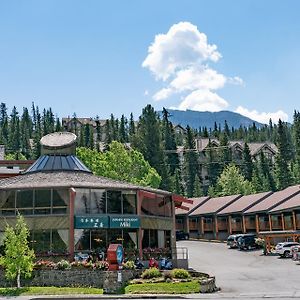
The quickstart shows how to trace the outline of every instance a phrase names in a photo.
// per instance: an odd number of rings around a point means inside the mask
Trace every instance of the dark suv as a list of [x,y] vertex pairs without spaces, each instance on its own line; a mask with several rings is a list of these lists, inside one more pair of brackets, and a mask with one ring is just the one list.
[[258,246],[255,241],[256,237],[256,235],[254,234],[244,234],[240,235],[237,241],[237,245],[240,251],[241,250],[250,250],[256,248],[258,248]]
[[176,231],[176,240],[188,240],[189,238],[189,234],[184,232],[185,231]]

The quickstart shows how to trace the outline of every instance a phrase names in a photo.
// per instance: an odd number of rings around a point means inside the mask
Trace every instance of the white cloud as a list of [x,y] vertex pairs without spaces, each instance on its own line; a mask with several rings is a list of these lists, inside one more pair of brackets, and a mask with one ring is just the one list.
[[244,83],[243,79],[237,76],[233,76],[235,77],[228,77],[227,80],[228,83],[236,85],[244,85]]
[[209,44],[206,35],[198,30],[198,27],[188,22],[181,22],[170,27],[169,31],[165,34],[160,34],[156,35],[154,41],[148,49],[148,54],[142,64],[143,67],[147,68],[153,73],[157,80],[163,80],[165,86],[153,95],[153,100],[158,101],[163,100],[168,98],[175,94],[185,94],[178,106],[179,109],[187,109],[217,111],[228,107],[227,101],[217,95],[216,91],[224,87],[226,83],[238,85],[243,85],[243,81],[239,76],[231,77],[227,77],[213,69],[208,63],[211,62],[216,62],[221,58],[221,54],[217,50],[217,46],[213,44]]
[[149,91],[147,90],[144,91],[144,96],[148,96],[149,95]]
[[143,67],[148,68],[153,72],[157,79],[166,80],[178,70],[192,65],[199,64],[209,60],[216,62],[222,56],[217,50],[217,46],[208,44],[206,35],[200,32],[196,26],[188,22],[182,22],[173,25],[166,34],[157,34],[153,43],[148,50],[148,55],[142,64]]
[[210,111],[214,112],[222,110],[227,108],[229,104],[228,103],[228,102],[215,93],[208,90],[196,90],[191,93],[182,101],[178,107],[178,109],[183,110],[189,109],[193,110],[202,111]]
[[277,123],[280,118],[283,121],[288,121],[288,114],[281,110],[279,110],[276,112],[263,112],[259,113],[258,111],[254,110],[251,111],[246,108],[240,106],[234,111],[248,117],[252,119],[261,123],[268,124],[270,119],[272,119],[272,122]]

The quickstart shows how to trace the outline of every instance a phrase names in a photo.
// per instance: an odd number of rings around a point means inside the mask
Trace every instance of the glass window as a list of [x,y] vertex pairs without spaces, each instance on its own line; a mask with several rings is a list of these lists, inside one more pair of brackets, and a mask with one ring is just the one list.
[[105,214],[106,212],[106,194],[105,190],[96,189],[92,189],[91,192],[91,205],[90,210],[91,208],[91,214]]
[[75,239],[75,250],[78,251],[89,251],[90,249],[90,231],[89,229],[85,230],[80,229],[76,229],[74,233]]
[[54,228],[52,231],[52,241],[51,250],[55,253],[62,253],[66,252],[68,248],[69,230],[65,229],[55,230]]
[[[4,203],[2,207],[3,208],[13,208],[14,210],[15,206],[15,192],[11,191],[12,192],[2,193],[1,196],[5,198],[7,198],[5,199],[7,200],[3,199],[3,203]],[[2,203],[2,198],[1,201]]]
[[17,198],[16,207],[19,208],[32,208],[33,206],[33,190],[25,190],[21,191],[17,191]]
[[42,230],[38,231],[34,231],[33,234],[33,248],[35,251],[36,252],[47,252],[50,250],[51,234],[51,230]]
[[169,197],[158,197],[154,199],[144,198],[143,197],[141,209],[142,210],[142,214],[148,215],[159,216],[167,217],[171,217],[172,207],[171,198]]
[[125,192],[122,194],[123,202],[123,214],[136,214],[136,193],[129,193]]
[[69,191],[65,189],[53,189],[53,207],[58,207],[67,206],[67,205],[69,202]]
[[51,190],[35,190],[35,207],[51,207]]
[[124,239],[123,238],[122,230],[120,229],[109,229],[107,230],[108,234],[108,246],[111,243],[117,243],[122,244]]
[[76,189],[75,204],[75,214],[79,215],[82,214],[89,214],[90,212],[90,193],[89,189]]
[[122,201],[121,192],[119,191],[107,191],[107,211],[108,213],[117,214],[121,214],[122,210]]
[[93,250],[98,253],[102,252],[106,252],[107,244],[107,231],[105,230],[91,230],[91,250]]

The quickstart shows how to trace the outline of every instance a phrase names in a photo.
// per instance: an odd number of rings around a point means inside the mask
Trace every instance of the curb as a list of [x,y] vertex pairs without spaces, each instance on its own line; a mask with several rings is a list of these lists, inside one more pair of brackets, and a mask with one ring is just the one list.
[[206,242],[217,243],[221,243],[226,244],[226,241],[217,240],[213,240],[203,239],[190,238],[189,240],[193,241]]

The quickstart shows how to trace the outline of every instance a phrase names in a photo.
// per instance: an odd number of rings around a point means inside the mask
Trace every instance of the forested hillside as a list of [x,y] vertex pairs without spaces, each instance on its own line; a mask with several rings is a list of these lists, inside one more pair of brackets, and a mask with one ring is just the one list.
[[[108,151],[111,141],[117,141],[142,153],[145,159],[152,167],[156,169],[161,178],[160,188],[168,190],[191,197],[209,193],[213,195],[217,195],[229,193],[231,184],[233,190],[242,193],[246,193],[282,189],[289,185],[300,182],[300,113],[295,111],[292,125],[280,121],[276,124],[270,124],[257,127],[255,123],[248,127],[231,128],[226,121],[222,125],[215,122],[212,128],[202,127],[196,130],[188,126],[179,130],[171,123],[168,111],[164,109],[160,118],[151,105],[147,105],[143,110],[137,121],[132,114],[128,117],[122,115],[119,120],[112,114],[108,120],[101,120],[98,115],[93,118],[93,123],[87,123],[70,129],[78,135],[78,145],[97,151]],[[31,108],[24,107],[20,113],[15,106],[9,113],[5,103],[0,104],[0,143],[5,145],[7,158],[14,159],[36,159],[40,154],[40,138],[44,135],[56,131],[61,131],[66,129],[51,108],[41,110],[33,104]],[[277,145],[278,151],[273,165],[262,153],[260,159],[252,160],[247,143],[260,142],[272,141]],[[232,140],[243,140],[245,144],[241,161],[237,164],[232,155],[229,144]],[[196,149],[195,138],[207,138],[211,141],[216,138],[220,142],[220,146],[216,148],[209,144],[204,153],[199,153]],[[208,169],[209,188],[203,185],[202,168]],[[234,182],[241,181],[241,177],[245,181],[242,186],[234,186]],[[227,176],[235,180],[226,181]],[[183,156],[178,155],[179,148]]]

